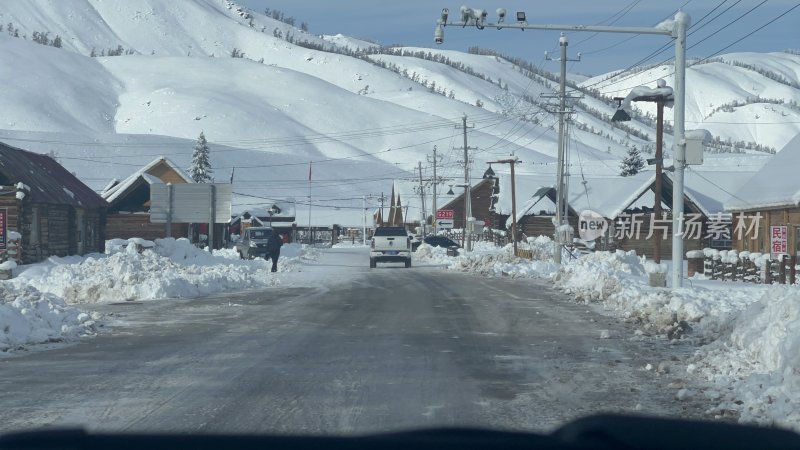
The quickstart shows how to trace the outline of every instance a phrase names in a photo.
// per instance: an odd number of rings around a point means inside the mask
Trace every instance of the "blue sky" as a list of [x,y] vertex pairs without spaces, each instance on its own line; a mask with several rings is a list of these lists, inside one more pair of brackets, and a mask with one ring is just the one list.
[[[395,2],[358,0],[238,0],[239,4],[261,12],[267,7],[279,10],[301,22],[306,22],[313,34],[341,34],[374,40],[386,44],[432,47],[435,23],[443,7],[449,8],[452,14],[463,4],[488,10],[492,21],[496,18],[494,11],[502,6],[512,14],[516,11],[526,11],[529,23],[582,25],[607,24],[613,20],[615,26],[651,26],[674,13],[680,6],[696,22],[719,5],[718,9],[695,27],[697,31],[689,37],[689,56],[705,57],[718,51],[797,5],[797,0],[769,0],[734,23],[737,18],[758,5],[764,0],[706,0],[659,1],[649,0],[566,0],[559,2],[511,0],[474,3],[443,0],[407,0]],[[582,61],[570,64],[570,72],[594,74],[625,68],[639,61],[667,42],[664,36],[632,36],[625,34],[574,33],[569,35],[569,57],[582,52]],[[525,59],[552,71],[557,71],[557,62],[546,62],[543,57],[544,51],[558,51],[558,32],[483,29],[468,28],[446,28],[445,42],[440,48],[464,50],[471,46],[485,47]],[[747,51],[768,52],[800,47],[800,8],[796,8],[775,22],[724,52]],[[667,50],[647,62],[660,62],[674,55],[674,50]],[[730,7],[730,9],[709,23],[710,19]]]

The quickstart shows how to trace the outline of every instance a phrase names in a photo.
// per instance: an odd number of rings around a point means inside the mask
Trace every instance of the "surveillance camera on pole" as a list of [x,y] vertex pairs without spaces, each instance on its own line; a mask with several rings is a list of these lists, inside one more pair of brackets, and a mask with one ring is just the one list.
[[460,7],[461,20],[464,24],[464,26],[472,19],[474,18],[474,11],[469,7],[465,5],[464,5]]
[[440,19],[437,23],[434,34],[434,40],[436,44],[442,44],[444,39],[444,26],[447,22],[449,13],[449,8],[443,8]]

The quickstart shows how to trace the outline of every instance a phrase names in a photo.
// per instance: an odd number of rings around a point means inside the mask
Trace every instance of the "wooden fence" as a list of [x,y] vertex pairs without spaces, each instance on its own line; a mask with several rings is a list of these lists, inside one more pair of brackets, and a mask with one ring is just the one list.
[[768,255],[754,254],[729,254],[718,252],[706,252],[703,258],[703,274],[710,279],[726,281],[738,281],[771,284],[775,283],[786,284],[796,284],[797,258],[786,255],[779,259],[771,259]]

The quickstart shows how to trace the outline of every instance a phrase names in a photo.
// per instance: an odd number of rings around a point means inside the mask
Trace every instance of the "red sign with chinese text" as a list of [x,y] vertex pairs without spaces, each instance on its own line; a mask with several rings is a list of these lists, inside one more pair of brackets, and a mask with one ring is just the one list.
[[436,215],[437,220],[440,219],[454,219],[454,210],[437,210]]
[[771,259],[777,259],[780,255],[784,255],[788,254],[788,226],[782,226],[770,226],[771,252]]

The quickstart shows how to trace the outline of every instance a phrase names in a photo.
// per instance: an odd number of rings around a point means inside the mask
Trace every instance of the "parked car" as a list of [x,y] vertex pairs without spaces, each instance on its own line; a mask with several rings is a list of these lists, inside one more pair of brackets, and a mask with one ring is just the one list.
[[460,248],[459,244],[445,236],[440,236],[432,235],[424,238],[424,242],[428,245],[435,247],[456,248]]
[[236,249],[241,259],[253,259],[257,257],[261,257],[265,259],[269,258],[269,252],[267,248],[267,243],[274,230],[269,227],[252,227],[247,229],[241,239],[236,245]]

